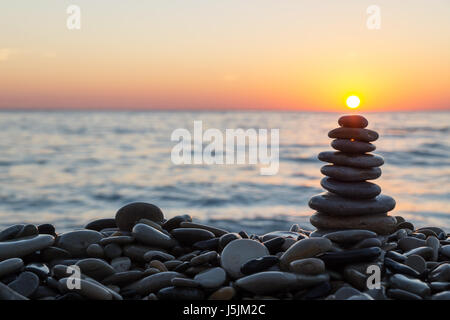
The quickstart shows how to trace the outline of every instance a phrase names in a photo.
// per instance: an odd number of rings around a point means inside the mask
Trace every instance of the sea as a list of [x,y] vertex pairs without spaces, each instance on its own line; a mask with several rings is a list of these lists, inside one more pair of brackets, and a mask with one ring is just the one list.
[[[197,221],[210,224],[236,232],[244,230],[250,233],[262,234],[273,230],[288,230],[295,222],[305,229],[312,229],[308,217],[314,212],[307,205],[311,197],[323,191],[320,185],[322,162],[317,159],[318,152],[332,150],[327,132],[338,126],[339,113],[251,111],[247,112],[161,111],[0,111],[0,229],[16,223],[53,223],[59,232],[83,227],[90,220],[113,217],[120,207],[135,201],[152,203],[160,207],[166,218],[188,213]],[[418,227],[435,226],[450,230],[450,112],[393,112],[363,114],[369,121],[368,128],[379,132],[375,153],[383,157],[382,176],[374,182],[380,185],[383,193],[391,196],[396,200],[397,206],[390,214],[403,217]],[[275,175],[261,175],[261,164],[175,164],[172,158],[173,148],[179,143],[170,138],[176,129],[185,129],[194,134],[194,121],[202,121],[203,129],[214,128],[225,134],[227,129],[279,129],[279,169]],[[194,148],[193,152],[203,152]]]

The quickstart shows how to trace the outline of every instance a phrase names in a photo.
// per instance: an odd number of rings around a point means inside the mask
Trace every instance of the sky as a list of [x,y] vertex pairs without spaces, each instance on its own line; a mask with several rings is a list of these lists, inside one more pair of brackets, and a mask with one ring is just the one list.
[[[159,1],[121,0],[15,0],[0,2],[0,108],[15,109],[28,108],[51,109],[79,108],[84,109],[245,109],[337,111],[345,109],[345,100],[350,95],[360,96],[362,111],[450,110],[450,1],[446,0],[308,0],[163,0]],[[66,25],[69,15],[66,11],[69,5],[78,5],[81,11],[81,30],[69,30]],[[367,9],[371,4],[380,7],[380,29],[367,28]]]

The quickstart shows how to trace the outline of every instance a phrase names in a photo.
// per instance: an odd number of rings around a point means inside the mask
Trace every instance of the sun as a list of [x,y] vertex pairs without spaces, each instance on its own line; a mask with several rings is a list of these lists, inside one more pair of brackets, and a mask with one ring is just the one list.
[[360,104],[360,100],[357,96],[353,95],[347,98],[346,103],[349,108],[353,109],[357,108]]

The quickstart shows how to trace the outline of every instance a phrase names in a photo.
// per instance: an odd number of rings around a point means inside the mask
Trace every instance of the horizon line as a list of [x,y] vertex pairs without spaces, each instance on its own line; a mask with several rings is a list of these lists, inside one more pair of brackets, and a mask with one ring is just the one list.
[[226,109],[221,108],[217,109],[195,108],[115,108],[44,108],[0,108],[0,112],[213,112],[221,113],[224,112],[284,112],[288,113],[290,112],[295,113],[299,112],[314,113],[341,113],[346,111],[350,112],[371,113],[401,113],[406,112],[410,113],[417,112],[417,113],[424,112],[450,112],[450,108],[446,109],[426,109],[384,110],[362,110],[364,109],[356,110],[352,109],[335,111],[327,110],[297,109],[293,109],[283,108],[279,109],[271,108],[244,108],[238,109],[234,108]]

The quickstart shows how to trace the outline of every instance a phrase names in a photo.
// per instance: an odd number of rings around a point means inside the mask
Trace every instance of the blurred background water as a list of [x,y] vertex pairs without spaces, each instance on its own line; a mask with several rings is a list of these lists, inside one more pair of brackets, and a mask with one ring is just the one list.
[[[160,207],[167,218],[180,214],[189,214],[198,219],[235,231],[245,230],[258,233],[288,229],[293,222],[312,229],[307,217],[313,212],[306,204],[312,195],[322,192],[319,182],[321,178],[320,168],[323,164],[317,158],[318,152],[332,150],[327,132],[336,127],[339,114],[328,113],[280,112],[128,112],[60,111],[56,112],[2,111],[0,117],[0,227],[22,222],[55,224],[58,231],[79,227],[96,218],[113,217],[118,209],[126,203],[137,201],[154,203]],[[438,226],[450,231],[450,112],[411,113],[373,113],[365,115],[369,121],[369,128],[378,131],[380,135],[375,153],[384,156],[383,176],[376,181],[385,193],[397,199],[397,206],[391,214],[403,216],[418,226]],[[173,165],[170,156],[172,147],[177,143],[169,140],[174,129],[183,128],[193,131],[193,120],[203,120],[203,128],[231,129],[244,128],[280,129],[280,166],[278,174],[273,176],[261,176],[258,165]]]

